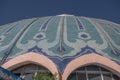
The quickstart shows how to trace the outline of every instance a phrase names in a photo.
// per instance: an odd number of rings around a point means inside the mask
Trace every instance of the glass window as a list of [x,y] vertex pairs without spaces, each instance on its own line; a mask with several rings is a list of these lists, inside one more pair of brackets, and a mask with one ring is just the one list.
[[99,74],[88,74],[88,76],[89,80],[101,80],[101,75]]
[[112,80],[111,74],[103,74],[103,76],[104,80]]
[[[34,64],[26,64],[28,65],[24,65],[17,68],[11,71],[13,72],[13,73],[21,77],[24,77],[25,80],[32,80],[33,76],[36,72],[39,73],[41,73],[41,75],[44,73],[49,73],[49,76],[52,78],[53,75],[51,74],[49,70],[42,66],[41,66]],[[44,76],[45,76],[45,75],[44,74]]]
[[120,80],[120,78],[118,76],[114,75],[113,76],[114,80]]
[[76,73],[71,73],[68,79],[69,80],[77,80],[76,77]]
[[110,71],[104,68],[100,67],[102,71],[106,72],[110,72]]
[[84,73],[77,73],[77,80],[88,80],[86,78],[86,74]]
[[32,80],[32,74],[26,74],[24,79],[27,80]]
[[94,65],[88,65],[90,66],[81,67],[77,69],[71,73],[67,80],[88,80],[86,79],[91,80],[120,80],[120,78],[118,76],[114,75],[113,74],[113,73],[108,70],[98,66]]
[[76,71],[85,71],[85,67],[82,67],[75,70]]
[[87,71],[99,71],[99,67],[98,67],[95,65],[91,65],[89,66],[85,66],[87,67]]

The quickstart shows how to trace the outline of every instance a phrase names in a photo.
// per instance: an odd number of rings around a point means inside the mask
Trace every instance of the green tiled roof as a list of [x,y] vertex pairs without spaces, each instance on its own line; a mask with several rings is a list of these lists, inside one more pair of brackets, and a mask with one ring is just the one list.
[[[120,64],[120,25],[106,20],[92,18],[75,16],[73,15],[56,15],[58,16],[39,17],[30,19],[26,19],[12,23],[1,26],[0,27],[0,59],[4,58],[8,58],[5,60],[8,60],[15,57],[26,53],[27,52],[35,52],[39,54],[42,54],[49,57],[50,59],[54,61],[55,59],[62,60],[69,59],[68,61],[80,56],[83,55],[90,53],[95,53],[108,58]],[[5,57],[3,56],[8,55]]]

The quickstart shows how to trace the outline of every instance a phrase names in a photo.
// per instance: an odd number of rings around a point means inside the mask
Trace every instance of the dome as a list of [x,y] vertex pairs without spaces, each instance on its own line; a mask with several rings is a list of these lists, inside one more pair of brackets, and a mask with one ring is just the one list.
[[120,25],[110,21],[99,19],[85,17],[81,17],[72,15],[63,14],[63,15],[40,17],[30,19],[26,19],[8,24],[1,26],[0,27],[0,60],[4,59],[7,61],[16,57],[24,54],[30,52],[34,52],[38,54],[41,54],[46,56],[56,64],[58,68],[61,72],[63,71],[67,64],[76,58],[84,55],[89,54],[95,53],[101,56],[108,58],[113,61],[120,65]]

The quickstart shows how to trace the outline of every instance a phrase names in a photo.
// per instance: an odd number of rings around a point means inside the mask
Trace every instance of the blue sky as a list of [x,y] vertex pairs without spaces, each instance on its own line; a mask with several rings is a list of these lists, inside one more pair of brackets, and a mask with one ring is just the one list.
[[1,25],[13,22],[24,19],[36,17],[50,16],[54,15],[63,14],[70,14],[78,16],[83,16],[97,18],[109,20],[118,23],[120,23],[120,0],[0,0],[0,25]]

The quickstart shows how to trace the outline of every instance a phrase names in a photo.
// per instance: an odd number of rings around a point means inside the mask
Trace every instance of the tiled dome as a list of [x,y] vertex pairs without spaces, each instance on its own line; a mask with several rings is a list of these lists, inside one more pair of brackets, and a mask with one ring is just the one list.
[[114,61],[119,64],[120,64],[120,25],[106,20],[90,18],[86,17],[81,17],[72,15],[68,15],[64,14],[63,15],[51,16],[38,18],[26,19],[12,23],[1,26],[0,27],[0,59],[2,59],[5,54],[8,55],[7,60],[9,60],[17,56],[24,54],[28,52],[36,52],[36,53],[45,55],[55,63],[62,72],[63,70],[67,64],[68,63],[74,59],[80,56],[87,54],[95,53],[108,58]]

